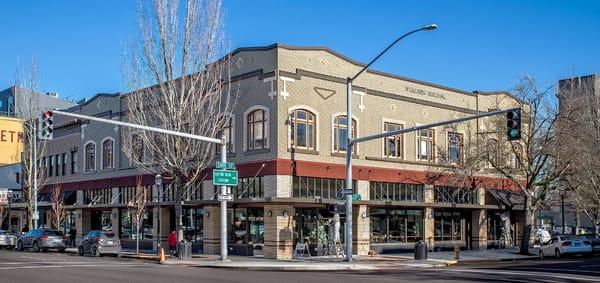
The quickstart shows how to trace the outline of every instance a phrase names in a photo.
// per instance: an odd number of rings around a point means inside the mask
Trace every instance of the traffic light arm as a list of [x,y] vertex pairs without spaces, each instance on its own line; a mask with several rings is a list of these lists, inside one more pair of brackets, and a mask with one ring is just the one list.
[[371,140],[402,134],[435,127],[457,123],[486,117],[504,114],[511,111],[519,110],[521,108],[510,108],[512,109],[499,110],[487,112],[471,116],[450,120],[438,122],[430,124],[423,125],[394,131],[384,132],[378,134],[367,136],[355,138],[350,140],[350,145]]
[[52,113],[67,116],[82,119],[90,120],[105,123],[116,125],[124,127],[134,128],[148,131],[161,133],[193,139],[198,140],[205,141],[218,144],[222,144],[224,142],[220,139],[214,138],[197,135],[169,130],[141,125],[106,119],[90,116],[78,114],[56,110],[52,110]]

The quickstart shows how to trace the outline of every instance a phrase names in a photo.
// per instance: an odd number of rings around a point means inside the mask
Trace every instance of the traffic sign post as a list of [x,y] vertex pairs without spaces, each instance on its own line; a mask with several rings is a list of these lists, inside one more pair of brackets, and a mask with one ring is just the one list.
[[235,164],[230,162],[226,162],[216,161],[216,168],[221,169],[235,169]]
[[216,169],[214,170],[213,171],[213,184],[216,186],[237,186],[238,184],[238,171],[232,170],[228,170]]
[[229,194],[225,195],[218,195],[218,201],[233,201],[233,196],[232,194]]

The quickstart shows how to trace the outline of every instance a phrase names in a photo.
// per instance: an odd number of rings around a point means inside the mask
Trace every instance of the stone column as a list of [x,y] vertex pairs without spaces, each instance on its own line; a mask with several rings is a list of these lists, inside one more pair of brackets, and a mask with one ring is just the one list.
[[264,185],[265,189],[264,196],[267,197],[271,197],[288,198],[292,197],[292,192],[291,188],[292,176],[282,175],[268,175],[263,177]]
[[111,216],[111,220],[112,230],[114,234],[118,236],[116,237],[120,237],[120,225],[119,220],[120,216],[119,209],[118,207],[113,207],[112,209]]
[[170,208],[168,207],[160,207],[159,212],[161,214],[159,222],[159,231],[160,237],[159,235],[161,247],[165,247],[165,252],[168,252],[169,247],[167,243],[168,234],[170,233]]
[[204,206],[203,227],[203,250],[205,254],[220,254],[220,206]]
[[293,241],[293,217],[295,213],[294,209],[292,205],[265,205],[264,210],[265,227],[264,238],[264,257],[268,259],[288,260],[292,259],[294,250]]
[[425,206],[423,213],[423,239],[428,246],[429,250],[433,250],[435,246],[434,235],[435,231],[434,218],[434,209],[428,205],[435,203],[434,194],[434,185],[424,185],[424,200]]
[[213,187],[212,180],[204,180],[202,184],[202,200],[211,200],[215,194],[214,185]]
[[89,209],[84,209],[78,208],[80,209],[76,209],[76,221],[75,225],[77,232],[76,242],[79,242],[83,236],[84,235],[91,229],[91,210]]
[[361,205],[353,207],[353,253],[359,255],[367,255],[370,247],[370,225],[369,214],[367,205]]
[[484,209],[472,210],[472,218],[471,222],[472,226],[472,237],[471,243],[472,249],[477,250],[487,250],[487,221],[486,212]]

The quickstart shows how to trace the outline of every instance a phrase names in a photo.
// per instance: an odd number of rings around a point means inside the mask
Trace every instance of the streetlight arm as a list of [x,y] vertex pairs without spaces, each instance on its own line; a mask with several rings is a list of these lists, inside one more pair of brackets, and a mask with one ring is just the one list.
[[396,39],[396,40],[389,45],[372,60],[360,70],[357,74],[350,78],[348,80],[353,81],[361,74],[366,70],[385,53],[396,44],[403,39],[408,36],[412,34],[420,31],[429,30],[434,30],[438,27],[435,23],[431,25],[425,26],[415,30],[409,32]]

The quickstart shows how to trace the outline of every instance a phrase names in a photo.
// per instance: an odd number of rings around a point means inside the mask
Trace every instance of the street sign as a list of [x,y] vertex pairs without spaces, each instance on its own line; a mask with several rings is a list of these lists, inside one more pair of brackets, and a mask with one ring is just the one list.
[[238,184],[238,171],[232,170],[222,170],[216,169],[214,170],[213,171],[213,185],[216,186],[237,186]]
[[235,169],[235,164],[230,162],[226,162],[216,161],[216,167],[220,169]]
[[32,219],[35,220],[39,220],[39,213],[38,211],[34,211],[33,216],[32,214]]
[[218,201],[233,201],[233,195],[229,194],[227,195],[218,195]]
[[343,189],[341,193],[343,194],[341,195],[351,195],[353,194],[353,190],[351,189]]

